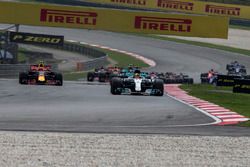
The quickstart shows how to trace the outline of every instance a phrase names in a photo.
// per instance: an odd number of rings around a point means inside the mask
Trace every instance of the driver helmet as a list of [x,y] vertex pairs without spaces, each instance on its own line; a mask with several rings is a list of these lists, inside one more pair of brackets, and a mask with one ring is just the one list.
[[39,61],[39,65],[37,66],[41,67],[44,67],[44,61]]
[[135,73],[134,76],[136,78],[140,78],[140,73]]

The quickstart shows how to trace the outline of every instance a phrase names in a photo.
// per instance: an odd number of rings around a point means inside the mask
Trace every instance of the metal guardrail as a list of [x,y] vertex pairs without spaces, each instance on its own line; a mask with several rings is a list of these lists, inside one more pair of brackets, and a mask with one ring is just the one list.
[[93,58],[94,56],[94,58],[98,58],[106,56],[106,54],[105,53],[98,50],[84,45],[76,42],[66,42],[65,41],[64,46],[49,46],[50,48],[54,48],[67,51],[74,52],[81,54],[86,55]]
[[108,60],[107,61],[107,56],[103,57],[97,58],[87,62],[78,62],[77,65],[77,71],[85,71],[89,70],[103,66],[105,66],[107,64]]
[[108,63],[108,59],[106,53],[82,44],[74,42],[66,42],[65,41],[64,46],[51,46],[49,47],[59,49],[61,50],[73,52],[77,53],[93,58],[95,58],[91,60],[86,62],[77,62],[76,67],[77,71],[85,71],[100,67],[105,65]]
[[[85,71],[100,67],[106,65],[108,61],[106,53],[100,51],[90,47],[86,46],[82,45],[84,44],[75,43],[65,42],[64,46],[50,46],[50,48],[53,48],[67,51],[74,52],[81,54],[85,56],[88,56],[95,59],[85,62],[77,62],[76,67],[77,71]],[[19,72],[26,71],[29,69],[30,65],[28,64],[0,64],[0,78],[14,78],[18,76]],[[52,64],[52,69],[55,71],[59,70],[58,69],[58,65],[54,64]]]

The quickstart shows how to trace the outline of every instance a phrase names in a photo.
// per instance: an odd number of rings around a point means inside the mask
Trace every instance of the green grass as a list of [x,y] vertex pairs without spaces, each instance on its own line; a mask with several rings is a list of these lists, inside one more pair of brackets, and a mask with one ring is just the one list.
[[[190,95],[206,100],[224,107],[238,113],[247,117],[250,117],[250,105],[249,101],[250,97],[250,94],[234,93],[232,91],[232,87],[217,87],[212,85],[200,84],[196,84],[192,85],[182,85],[181,88],[187,91]],[[243,123],[240,125],[246,126],[250,126],[250,121]]]
[[144,36],[158,39],[170,41],[174,42],[187,44],[192,45],[198,46],[211,48],[216,49],[232,52],[241,54],[245,55],[250,56],[250,50],[242,49],[231,47],[220,45],[213,44],[209,43],[193,41],[186,40],[182,39],[178,39],[169,37],[164,37],[153,35],[142,35]]
[[19,63],[23,63],[27,61],[28,59],[28,57],[23,53],[19,51],[26,51],[26,49],[24,48],[19,48],[18,51],[17,60]]
[[63,73],[63,76],[64,80],[74,81],[78,80],[82,78],[85,78],[87,74],[87,72],[66,72],[68,73]]
[[19,63],[21,63],[26,62],[27,58],[25,54],[21,53],[18,53],[18,57],[17,58]]
[[21,53],[19,52],[17,56],[17,61],[20,63],[26,62],[26,60],[28,60],[27,56],[23,53]]
[[133,57],[125,54],[112,51],[107,51],[109,50],[102,49],[103,52],[107,53],[109,58],[110,58],[116,62],[118,63],[114,64],[119,67],[126,67],[129,65],[127,64],[132,64],[139,67],[145,68],[149,67],[149,65],[140,60]]

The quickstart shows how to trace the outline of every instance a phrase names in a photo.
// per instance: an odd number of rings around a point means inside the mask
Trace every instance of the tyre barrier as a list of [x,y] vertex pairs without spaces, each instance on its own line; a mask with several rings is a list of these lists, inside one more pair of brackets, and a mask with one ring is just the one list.
[[233,92],[236,93],[248,93],[249,95],[250,91],[250,79],[235,79],[234,82],[235,84],[233,88]]
[[235,79],[239,79],[243,78],[241,76],[237,76],[223,75],[219,74],[217,78],[216,86],[232,86],[230,87],[234,86]]

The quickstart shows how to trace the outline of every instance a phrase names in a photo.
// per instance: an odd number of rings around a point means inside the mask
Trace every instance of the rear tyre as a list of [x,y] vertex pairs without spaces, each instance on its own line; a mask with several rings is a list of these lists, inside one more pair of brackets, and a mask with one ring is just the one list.
[[121,90],[120,90],[122,86],[121,82],[123,82],[118,78],[112,78],[111,83],[111,94],[116,95],[120,95],[121,94]]
[[106,80],[106,73],[101,72],[100,74],[99,72],[99,82],[105,82]]
[[164,94],[164,84],[163,80],[159,79],[156,79],[154,85],[154,89],[158,91],[157,92],[155,95],[156,96],[163,96]]
[[208,78],[208,73],[202,73],[200,76],[201,82],[202,84],[206,84],[209,83]]
[[28,74],[24,72],[20,72],[22,73],[19,73],[19,84],[28,84]]
[[87,75],[87,81],[88,81],[92,82],[94,79],[94,73],[92,72],[88,72]]

